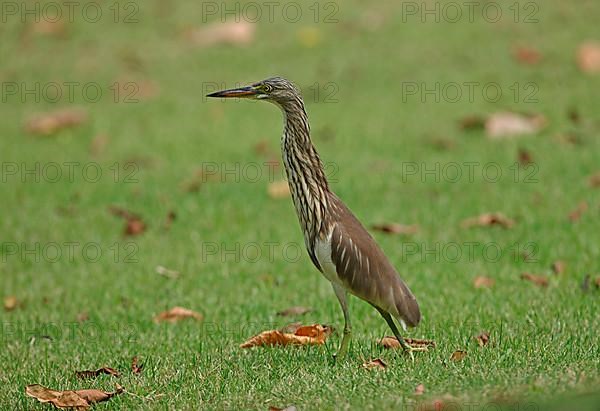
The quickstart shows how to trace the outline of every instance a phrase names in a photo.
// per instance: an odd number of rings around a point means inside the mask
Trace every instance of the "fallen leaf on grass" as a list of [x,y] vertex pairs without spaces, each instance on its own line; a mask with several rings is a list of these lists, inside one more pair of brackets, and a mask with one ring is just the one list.
[[30,26],[30,31],[34,34],[39,34],[48,36],[65,37],[67,32],[66,27],[65,20],[61,18],[53,18],[49,19],[43,18]]
[[506,228],[511,228],[515,224],[514,220],[507,217],[504,214],[496,212],[497,213],[485,213],[475,217],[469,218],[464,220],[461,224],[463,228],[468,228],[476,226],[480,227],[491,226],[500,226]]
[[19,303],[18,299],[14,296],[9,296],[5,297],[3,303],[5,312],[6,311],[11,311],[18,307]]
[[154,321],[157,323],[162,322],[176,323],[182,320],[190,318],[198,321],[202,321],[203,317],[200,313],[181,307],[176,306],[167,311],[162,312],[154,317]]
[[159,265],[155,269],[156,273],[165,277],[175,279],[179,277],[180,273],[177,271],[169,269]]
[[425,403],[421,403],[415,410],[422,411],[444,411],[457,410],[457,404],[459,403],[456,397],[454,397],[446,393],[442,398],[437,398]]
[[462,350],[457,350],[453,352],[450,358],[450,360],[455,361],[462,361],[467,356],[467,352]]
[[219,22],[213,23],[201,28],[187,30],[184,34],[187,39],[193,44],[202,47],[207,47],[220,44],[237,45],[243,46],[248,45],[254,40],[256,25],[243,20],[236,22],[227,22],[223,23]]
[[513,137],[521,135],[534,134],[540,131],[546,124],[546,120],[544,116],[539,114],[530,115],[508,112],[500,112],[492,114],[488,117],[485,123],[485,127],[487,136],[492,139],[501,139],[509,137]]
[[126,220],[124,232],[125,236],[136,236],[142,234],[146,229],[146,225],[141,217],[122,208],[114,206],[110,206],[109,211],[114,215],[120,217]]
[[377,358],[364,363],[362,367],[366,369],[386,369],[387,365],[381,358]]
[[459,124],[460,128],[467,131],[476,130],[480,130],[485,128],[486,118],[482,116],[478,115],[471,115],[464,117],[460,120]]
[[270,144],[270,140],[263,139],[256,143],[253,147],[255,154],[271,159],[275,159],[273,162],[273,168],[279,167],[280,163],[277,159],[278,151],[272,148]]
[[297,409],[295,405],[290,405],[284,408],[279,408],[274,406],[270,406],[269,409],[269,411],[297,411]]
[[138,361],[139,361],[137,356],[134,356],[132,359],[131,366],[131,370],[133,374],[140,374],[144,366],[143,364],[139,364]]
[[88,313],[84,311],[85,312],[80,312],[76,317],[77,322],[82,323],[88,320],[89,320],[89,315]]
[[418,384],[415,389],[414,394],[418,396],[423,395],[425,391],[425,388],[424,384]]
[[590,281],[591,277],[590,274],[586,274],[582,282],[581,287],[582,292],[587,293],[589,290],[590,285]]
[[207,181],[207,178],[201,170],[197,170],[193,175],[193,176],[181,182],[180,186],[183,191],[188,193],[195,192],[199,191],[201,185]]
[[600,171],[599,171],[589,177],[588,182],[590,187],[595,188],[596,188],[600,187]]
[[27,385],[25,391],[27,396],[34,398],[43,403],[50,403],[60,409],[71,409],[69,408],[85,409],[89,408],[94,403],[106,401],[112,397],[123,392],[123,387],[117,384],[115,392],[108,392],[95,389],[70,390],[62,391],[52,390],[38,384]]
[[98,376],[102,374],[113,375],[111,376],[120,377],[120,373],[116,370],[110,367],[102,367],[100,368],[95,370],[91,370],[77,371],[75,373],[78,378],[93,378]]
[[175,212],[175,211],[170,210],[172,211],[169,211],[166,217],[166,219],[164,224],[164,228],[165,230],[169,230],[171,227],[177,216]]
[[541,53],[537,50],[531,47],[516,47],[513,52],[513,56],[517,62],[528,65],[534,65],[540,62],[542,57]]
[[490,337],[489,333],[487,332],[483,332],[473,338],[476,340],[480,347],[482,347],[488,344]]
[[403,234],[408,235],[417,233],[419,229],[419,225],[404,225],[396,223],[384,223],[382,224],[376,224],[372,225],[372,229],[378,231],[391,234]]
[[600,73],[600,43],[594,42],[588,42],[583,44],[578,48],[577,57],[577,62],[580,70],[586,73]]
[[534,162],[532,156],[529,151],[528,151],[524,149],[519,149],[518,154],[518,161],[520,165],[525,166],[530,164]]
[[288,324],[279,329],[280,332],[285,333],[289,333],[294,334],[299,328],[303,326],[301,322],[295,322]]
[[496,281],[492,278],[484,276],[478,276],[474,278],[473,283],[474,287],[478,289],[481,288],[490,288],[494,286]]
[[552,263],[552,270],[554,273],[558,275],[563,273],[564,272],[566,268],[566,264],[565,262],[561,260],[558,260]]
[[303,315],[311,311],[312,311],[311,308],[300,306],[294,306],[278,312],[277,313],[278,316],[298,316]]
[[430,144],[436,149],[442,151],[450,150],[454,148],[456,144],[455,141],[444,137],[438,137],[431,140],[430,139]]
[[543,287],[547,287],[549,284],[548,278],[547,278],[543,276],[525,272],[521,274],[521,279],[526,280],[538,286]]
[[[405,342],[410,346],[414,348],[429,348],[427,347],[435,348],[436,345],[434,341],[430,340],[420,339],[404,338]],[[379,341],[379,345],[380,345],[387,349],[396,349],[402,347],[398,341],[395,337],[390,336],[386,336]]]
[[273,330],[265,331],[249,339],[240,345],[240,348],[248,348],[258,346],[293,345],[322,345],[331,333],[331,328],[323,325],[315,324],[316,325],[303,326],[296,329],[294,333],[287,333],[277,330]]
[[583,214],[587,211],[589,207],[587,202],[586,201],[582,201],[574,210],[570,212],[568,217],[571,222],[575,222],[579,220]]
[[27,132],[34,134],[48,136],[53,134],[63,129],[74,127],[84,123],[88,117],[87,112],[81,109],[63,109],[35,116],[26,121],[25,128]]
[[286,198],[290,196],[290,191],[289,186],[287,181],[284,180],[280,181],[276,181],[269,184],[268,189],[268,193],[270,197],[275,199]]

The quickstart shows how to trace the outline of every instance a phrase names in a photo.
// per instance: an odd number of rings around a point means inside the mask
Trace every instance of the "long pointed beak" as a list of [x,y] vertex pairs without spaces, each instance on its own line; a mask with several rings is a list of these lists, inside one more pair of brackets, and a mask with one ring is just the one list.
[[234,89],[230,89],[216,92],[209,94],[205,97],[214,97],[229,98],[233,97],[244,98],[255,96],[260,93],[251,86],[246,86],[248,87],[243,87]]

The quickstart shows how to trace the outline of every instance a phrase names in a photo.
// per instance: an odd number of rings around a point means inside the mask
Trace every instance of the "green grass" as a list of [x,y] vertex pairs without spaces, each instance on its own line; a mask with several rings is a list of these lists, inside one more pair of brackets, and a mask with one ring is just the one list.
[[[93,25],[77,18],[62,36],[27,35],[30,26],[11,20],[0,26],[0,82],[98,82],[107,96],[94,104],[83,101],[51,103],[11,98],[2,105],[0,150],[2,162],[30,168],[36,163],[97,162],[104,174],[98,183],[88,182],[77,171],[73,180],[31,182],[3,174],[0,228],[3,246],[0,268],[2,298],[14,294],[23,304],[11,312],[0,311],[2,326],[0,358],[0,403],[3,409],[47,409],[24,395],[24,386],[37,383],[56,389],[95,387],[112,389],[116,381],[136,395],[120,395],[97,409],[257,409],[294,404],[300,409],[409,409],[415,403],[441,398],[461,405],[529,401],[542,410],[557,399],[599,392],[600,292],[592,285],[586,294],[580,287],[585,275],[600,276],[599,218],[600,190],[588,187],[587,177],[600,169],[599,76],[581,74],[574,61],[578,45],[589,38],[599,40],[596,20],[600,7],[594,0],[571,5],[558,0],[539,3],[538,24],[516,23],[508,17],[493,25],[479,17],[472,23],[421,23],[417,17],[404,20],[401,3],[389,2],[374,10],[354,1],[340,3],[336,24],[314,24],[304,3],[304,19],[297,24],[262,21],[250,47],[221,46],[199,49],[184,41],[183,30],[203,25],[201,5],[148,0],[139,4],[138,23],[116,24],[107,19]],[[373,233],[419,300],[424,322],[408,335],[435,340],[438,348],[410,359],[377,347],[376,340],[391,333],[373,308],[355,298],[350,302],[355,335],[347,361],[333,366],[331,358],[339,342],[343,316],[329,284],[315,269],[304,251],[299,261],[289,262],[282,248],[304,246],[291,201],[267,196],[268,177],[206,182],[198,192],[185,192],[180,185],[209,164],[240,169],[269,160],[253,150],[263,140],[277,153],[282,117],[276,108],[260,103],[205,101],[206,83],[253,82],[275,74],[292,79],[306,91],[318,81],[321,99],[306,98],[315,144],[334,173],[333,189],[365,224],[396,222],[421,226],[412,238]],[[295,304],[314,308],[298,321],[331,324],[339,330],[321,347],[240,350],[238,345],[253,334],[297,320],[277,317],[276,312]],[[541,112],[549,124],[539,135],[493,143],[480,131],[464,132],[456,125],[463,116],[504,110]],[[505,95],[497,102],[486,101],[480,94],[451,103],[402,97],[403,81],[427,85],[472,82],[500,84]],[[455,182],[402,175],[407,163],[427,165],[473,162],[499,164],[504,176],[497,182],[487,183],[478,168],[473,182],[464,177]],[[91,118],[86,124],[51,137],[34,137],[23,131],[23,122],[32,114],[73,105],[86,108]],[[114,104],[108,86],[118,78],[155,81],[160,95],[134,104]],[[488,211],[500,211],[517,221],[513,228],[462,229],[461,220]],[[152,316],[177,304],[204,313],[205,322],[156,325]],[[142,215],[149,228],[142,236],[124,238],[122,221],[107,211],[114,204]],[[25,254],[25,248],[65,242],[80,243],[73,260],[64,255],[52,262],[37,253]],[[531,152],[537,169],[534,182],[514,181],[512,168],[520,148]],[[544,57],[538,66],[523,66],[512,60],[511,49],[518,45],[535,47]],[[124,373],[119,380],[106,376],[90,381],[77,380],[73,371],[104,366],[116,367]],[[536,83],[538,103],[512,99],[510,85]],[[134,183],[114,179],[111,165],[139,164]],[[478,242],[473,258],[452,259],[448,245]],[[523,271],[550,275],[550,285],[544,290],[518,278]],[[96,263],[82,257],[81,246],[98,243],[104,254]],[[91,140],[101,132],[110,138],[105,150],[94,157],[90,153]],[[298,37],[309,26],[319,31],[318,45],[304,47]],[[390,365],[385,372],[363,370],[360,364],[380,356]],[[474,290],[473,277],[484,274],[497,280],[492,290]],[[497,261],[483,258],[482,247],[493,243],[504,253]],[[583,200],[590,209],[574,224],[566,216]],[[168,279],[155,273],[157,264],[182,272],[178,279]],[[136,354],[146,366],[140,375],[131,375],[128,364]],[[225,254],[236,247],[251,253],[250,244],[260,244],[261,256]],[[491,333],[490,345],[480,348],[472,338],[483,330]],[[553,260],[565,260],[567,271],[558,277],[549,272]],[[336,83],[335,103],[322,101],[325,85]],[[517,256],[529,242],[536,245],[533,262]],[[448,360],[457,348],[469,352],[464,362]],[[559,135],[576,134],[580,144],[564,144]],[[178,216],[168,231],[162,227],[170,210]],[[9,254],[6,243],[18,243],[19,255]],[[574,125],[567,115],[576,109],[582,120]],[[125,263],[128,247],[134,247],[135,262]],[[76,315],[88,311],[90,320],[78,325]],[[426,394],[416,398],[414,388],[422,382]],[[452,146],[442,150],[433,143],[441,138]],[[218,247],[217,255],[202,253],[212,243]],[[408,253],[406,242],[416,244],[421,251]],[[272,259],[267,255],[269,242],[276,243]],[[115,263],[114,244],[121,251]],[[585,400],[597,406],[598,396]]]

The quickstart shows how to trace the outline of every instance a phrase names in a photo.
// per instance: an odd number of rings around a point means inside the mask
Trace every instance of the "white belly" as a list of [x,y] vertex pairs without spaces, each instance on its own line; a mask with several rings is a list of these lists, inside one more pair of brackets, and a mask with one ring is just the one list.
[[315,244],[315,255],[322,269],[324,275],[331,283],[336,284],[343,285],[337,274],[336,268],[332,260],[331,255],[331,232],[324,240],[317,240]]

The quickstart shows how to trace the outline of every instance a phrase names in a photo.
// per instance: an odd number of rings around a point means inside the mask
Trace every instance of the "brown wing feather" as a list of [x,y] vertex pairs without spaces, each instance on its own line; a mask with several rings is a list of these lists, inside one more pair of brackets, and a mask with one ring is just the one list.
[[409,326],[416,326],[420,320],[420,309],[414,296],[376,242],[352,213],[336,196],[332,195],[331,199],[336,216],[332,235],[331,244],[332,261],[336,267],[337,275],[353,294],[386,311],[405,322]]

